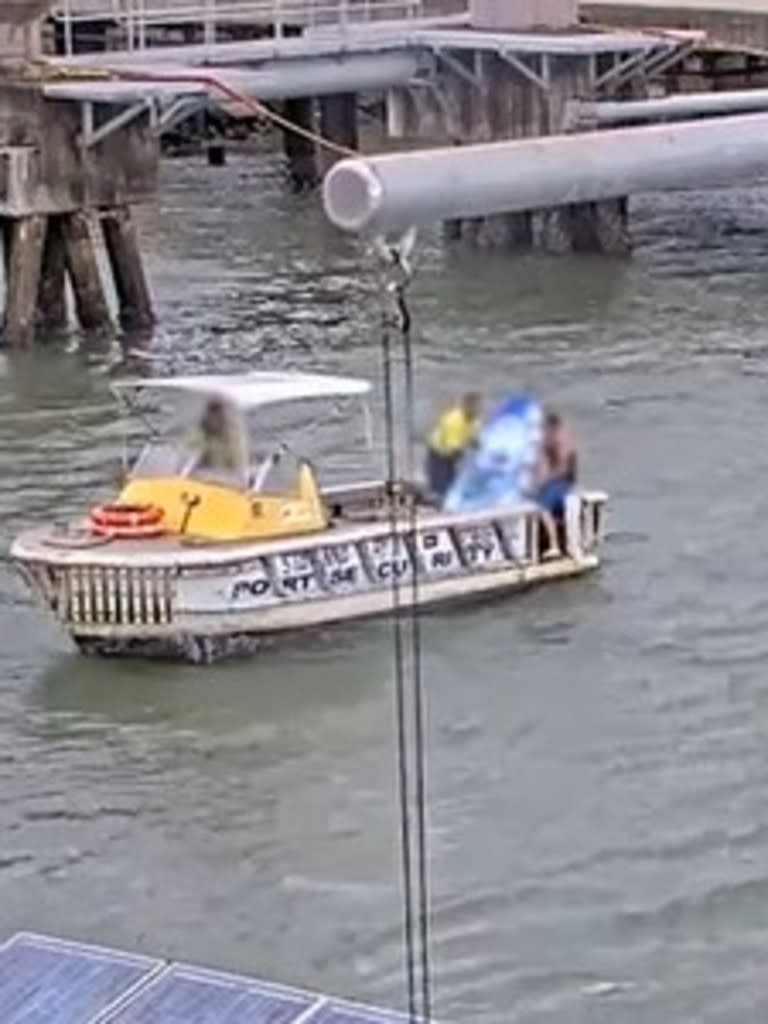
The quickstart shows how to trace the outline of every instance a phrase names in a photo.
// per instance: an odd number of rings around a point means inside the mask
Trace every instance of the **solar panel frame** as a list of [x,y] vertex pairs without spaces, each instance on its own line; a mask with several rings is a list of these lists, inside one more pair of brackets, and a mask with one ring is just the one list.
[[317,1013],[329,1001],[329,997],[322,996],[318,996],[317,1001],[310,1006],[304,1015],[296,1020],[293,1024],[311,1024],[311,1021],[315,1019]]
[[[171,965],[132,998],[101,1018],[98,1024],[167,1024],[174,1024],[190,1019],[172,1007],[173,985],[186,990],[183,995],[188,997],[192,986],[201,985],[200,995],[211,993],[211,986],[217,986],[228,991],[230,998],[216,1007],[215,1003],[208,1006],[216,1015],[212,1017],[200,1015],[206,1010],[197,1004],[194,1019],[202,1024],[267,1024],[298,1024],[311,1019],[311,1012],[326,998],[313,993],[233,973],[213,970],[179,962]],[[166,986],[166,992],[157,993],[162,986]],[[166,1006],[161,1005],[164,998],[168,999]],[[269,1001],[275,1003],[270,1009]]]
[[[201,1018],[195,1003],[195,1020],[203,1024],[263,1024],[409,1024],[410,1018],[404,1013],[337,998],[297,987],[264,981],[244,975],[115,950],[103,946],[77,942],[31,932],[20,932],[0,943],[0,1024],[151,1024],[190,1024],[187,1010],[182,1017],[168,1007],[165,1016],[155,997],[159,987],[179,982],[183,984],[226,987],[234,997],[229,1006],[210,1006],[216,1016]],[[26,945],[33,950],[60,953],[63,961],[70,956],[143,971],[101,1006],[83,1011],[76,1016],[56,1017],[7,1016],[2,1014],[3,997],[2,978],[3,956],[10,949]],[[275,1004],[270,1010],[269,1000]]]
[[306,1024],[409,1024],[410,1019],[407,1015],[397,1011],[383,1009],[356,1002],[329,997],[323,1000],[323,1005],[317,1007],[315,1014],[309,1017]]
[[[53,1020],[58,1024],[95,1024],[111,1008],[130,998],[165,968],[165,964],[156,958],[115,951],[106,947],[70,941],[26,931],[17,933],[0,944],[0,1016],[4,1024],[52,1024]],[[9,981],[3,985],[3,973],[8,973]],[[18,953],[17,963],[13,963],[13,953]],[[114,975],[108,975],[110,966]]]

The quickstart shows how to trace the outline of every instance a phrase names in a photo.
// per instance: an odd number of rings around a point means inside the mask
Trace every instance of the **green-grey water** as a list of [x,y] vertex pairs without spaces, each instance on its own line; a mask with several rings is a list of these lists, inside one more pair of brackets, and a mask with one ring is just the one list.
[[[764,1020],[768,1010],[763,964],[768,953],[768,656],[765,519],[768,191],[758,189],[639,199],[632,209],[637,248],[632,260],[509,258],[444,249],[431,234],[422,238],[412,300],[418,324],[418,419],[424,427],[440,402],[469,384],[494,393],[524,383],[561,407],[575,425],[582,446],[585,482],[610,490],[612,506],[604,570],[587,580],[428,619],[424,624],[424,673],[429,699],[429,806],[436,1011],[445,1020],[483,1022],[738,1022]],[[272,646],[254,659],[206,668],[85,660],[76,655],[3,564],[0,573],[0,930],[35,929],[226,967],[386,1004],[402,1005],[404,996],[397,839],[391,633],[384,623],[355,624]],[[0,528],[3,546],[26,525],[74,512],[101,495],[121,446],[108,383],[125,373],[295,367],[379,376],[375,282],[359,251],[324,225],[314,200],[286,197],[273,159],[243,156],[216,170],[195,161],[167,164],[160,200],[140,217],[160,323],[154,335],[130,350],[62,343],[0,357]],[[365,468],[347,423],[311,413],[290,423],[291,440],[350,470]]]

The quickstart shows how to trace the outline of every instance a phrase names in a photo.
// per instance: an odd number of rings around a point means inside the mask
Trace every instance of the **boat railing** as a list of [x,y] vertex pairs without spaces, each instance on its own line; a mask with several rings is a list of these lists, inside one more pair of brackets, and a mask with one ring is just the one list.
[[[539,520],[541,510],[532,502],[522,502],[508,509],[486,510],[462,513],[445,513],[428,505],[419,486],[403,480],[395,485],[395,505],[402,511],[410,506],[410,502],[415,501],[418,527],[437,528],[451,526],[470,526],[485,523],[492,517],[508,517],[512,514]],[[604,510],[609,496],[602,491],[577,491],[573,493],[572,521],[566,523],[568,552],[577,557],[579,553],[594,551],[603,538]],[[383,509],[387,504],[387,485],[382,481],[370,481],[355,485],[325,488],[322,495],[329,508],[343,512],[346,503],[362,506],[362,510]],[[394,529],[400,534],[406,534],[410,528],[408,518],[397,520]]]
[[[605,510],[608,499],[607,493],[599,491],[585,491],[574,494],[576,501],[573,514],[574,522],[571,528],[578,543],[578,549],[583,554],[588,554],[596,550],[603,541],[605,532]],[[566,525],[567,532],[569,524],[567,520]]]
[[[459,513],[448,513],[425,506],[416,506],[414,523],[411,516],[399,515],[393,523],[385,516],[350,523],[345,521],[319,533],[260,541],[229,542],[222,544],[212,543],[205,548],[205,566],[212,568],[246,557],[292,556],[342,544],[355,544],[364,540],[382,541],[392,536],[404,538],[415,530],[420,533],[442,530],[478,530],[502,523],[526,525],[529,532],[530,561],[539,561],[538,533],[541,511],[534,503],[522,503],[506,508]],[[608,497],[601,492],[579,492],[572,506],[575,526],[570,529],[574,554],[593,550],[602,538],[603,510]],[[201,545],[197,542],[187,547],[153,551],[148,548],[143,559],[145,565],[159,567],[169,561],[182,569],[201,564]],[[113,550],[108,546],[95,549],[91,557],[94,563],[119,566],[125,562],[118,548]],[[373,502],[377,493],[384,509],[385,483],[370,482],[359,486]],[[53,539],[48,538],[41,545],[35,561],[50,560],[56,549]],[[325,500],[337,489],[339,496],[353,496],[357,488],[341,487],[323,491]],[[70,551],[64,544],[61,550]]]
[[[419,578],[427,586],[465,575],[514,570],[521,585],[543,572],[541,544],[541,509],[528,503],[517,506],[457,515],[419,509],[415,523],[408,517],[327,531],[310,536],[244,545],[214,545],[186,550],[175,545],[155,552],[134,550],[128,557],[120,546],[94,548],[85,554],[83,564],[72,564],[70,547],[60,562],[50,546],[44,558],[34,551],[24,554],[16,550],[13,557],[55,613],[67,624],[100,626],[166,628],[177,619],[179,588],[185,588],[183,613],[210,611],[210,580],[222,576],[233,581],[233,603],[220,611],[234,611],[243,592],[253,607],[356,594]],[[601,539],[606,496],[598,491],[569,496],[566,507],[566,554],[574,561],[573,571],[598,564],[595,548]],[[204,588],[202,598],[195,596],[197,586]]]

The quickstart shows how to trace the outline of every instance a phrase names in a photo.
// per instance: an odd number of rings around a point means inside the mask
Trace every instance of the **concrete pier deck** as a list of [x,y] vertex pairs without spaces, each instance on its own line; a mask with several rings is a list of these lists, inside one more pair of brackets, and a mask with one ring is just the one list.
[[407,1017],[397,1013],[356,1004],[328,996],[192,966],[34,934],[18,933],[0,947],[0,1020],[5,1024],[176,1024],[183,1020],[197,1024],[219,1024],[236,1021],[240,1024],[405,1024]]
[[586,0],[580,7],[581,17],[589,22],[638,30],[687,29],[703,31],[708,39],[702,48],[731,47],[744,53],[768,51],[768,6],[764,0]]

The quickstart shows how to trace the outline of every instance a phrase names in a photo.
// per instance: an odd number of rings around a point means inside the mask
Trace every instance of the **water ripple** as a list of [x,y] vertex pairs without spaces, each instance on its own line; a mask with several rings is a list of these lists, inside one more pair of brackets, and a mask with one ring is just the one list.
[[[768,192],[759,188],[637,200],[632,206],[638,249],[632,261],[515,258],[447,250],[425,232],[414,286],[419,430],[426,429],[437,405],[470,384],[495,395],[524,383],[573,416],[583,448],[585,478],[615,495],[605,569],[599,579],[423,621],[423,647],[429,704],[431,873],[437,1008],[440,1018],[495,1023],[710,1021],[725,1024],[764,1019],[768,826],[766,808],[768,709],[764,530],[766,507],[764,281],[768,263]],[[4,928],[31,927],[220,965],[397,1005],[404,1003],[390,630],[370,622],[268,649],[254,662],[211,669],[90,662],[74,657],[0,560],[0,825],[6,841],[0,864]],[[357,245],[327,230],[313,201],[284,196],[274,156],[250,154],[219,170],[182,161],[167,166],[159,204],[140,219],[161,323],[153,337],[88,349],[74,336],[63,346],[0,356],[0,531],[5,543],[27,523],[78,513],[106,488],[123,440],[110,403],[109,384],[125,374],[297,367],[378,375],[378,279]],[[273,421],[337,472],[371,473],[347,419],[321,413]]]

